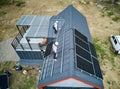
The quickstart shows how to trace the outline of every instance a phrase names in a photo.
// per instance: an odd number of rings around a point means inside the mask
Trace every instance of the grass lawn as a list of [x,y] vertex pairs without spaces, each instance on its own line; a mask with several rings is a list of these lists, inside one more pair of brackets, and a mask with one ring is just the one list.
[[[9,83],[10,87],[10,89],[36,89],[38,77],[38,73],[40,73],[36,70],[29,70],[27,74],[25,75],[21,72],[23,71],[20,72],[13,70],[13,66],[17,63],[15,62],[3,62],[5,63],[1,63],[0,66],[0,74],[4,74],[3,73],[4,68],[8,69],[12,74],[10,77]],[[24,69],[30,69],[33,67],[24,67]],[[38,68],[40,67],[36,67],[34,68]]]

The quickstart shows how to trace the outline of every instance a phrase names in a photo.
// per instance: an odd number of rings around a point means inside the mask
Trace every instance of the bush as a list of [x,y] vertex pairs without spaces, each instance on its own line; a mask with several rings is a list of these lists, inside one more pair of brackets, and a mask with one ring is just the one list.
[[18,7],[26,5],[25,4],[25,2],[21,0],[0,0],[0,6],[13,5],[19,6]]
[[120,21],[120,18],[119,17],[115,17],[111,19],[116,22]]
[[106,13],[108,14],[106,15],[111,16],[115,14],[111,11],[110,11]]
[[110,81],[108,81],[106,82],[110,85],[111,84]]
[[17,1],[16,4],[16,6],[21,7],[19,6],[24,6],[25,4],[25,2],[21,1]]
[[3,74],[3,69],[0,69],[0,74]]
[[11,4],[12,1],[10,0],[0,0],[0,6],[8,5]]

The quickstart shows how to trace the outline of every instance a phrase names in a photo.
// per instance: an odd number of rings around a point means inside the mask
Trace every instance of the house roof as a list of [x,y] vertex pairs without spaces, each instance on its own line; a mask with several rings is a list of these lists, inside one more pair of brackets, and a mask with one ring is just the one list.
[[48,37],[48,33],[49,23],[51,16],[32,16],[28,15],[30,16],[22,16],[20,20],[17,22],[16,26],[29,26],[28,30],[27,31],[24,35],[20,42],[21,43],[27,43],[26,37],[27,38],[31,38],[31,43],[35,43],[35,42],[39,43],[40,41],[39,42],[40,38],[44,37]]
[[[58,49],[58,56],[57,61],[54,61],[53,57],[53,53],[48,56],[46,58],[43,64],[43,67],[42,74],[39,81],[38,86],[40,86],[40,87],[49,85],[52,86],[51,83],[56,82],[60,80],[63,80],[67,78],[72,78],[80,80],[97,86],[103,88],[102,77],[101,71],[99,65],[95,51],[94,46],[91,47],[92,41],[88,27],[87,22],[84,16],[80,13],[71,5],[69,6],[59,14],[55,16],[53,16],[50,20],[50,25],[49,25],[50,27],[55,20],[60,20],[61,22],[61,29],[59,30],[57,35],[56,35],[52,32],[53,30],[53,29],[49,27],[49,31],[50,29],[52,33],[53,34],[51,35],[57,39],[55,40],[59,42]],[[84,48],[84,43],[83,45],[76,42],[76,38],[75,38],[77,34],[76,35],[75,31],[79,31],[76,33],[80,33],[80,39],[84,39],[81,41],[86,44],[87,44],[88,48]],[[82,65],[79,63],[82,66],[78,66],[78,63],[78,62],[86,61],[82,64],[84,64],[87,66]],[[97,60],[97,68],[94,64],[93,59],[94,57],[96,62]],[[76,55],[80,56],[81,59],[83,61],[79,61],[78,60],[76,56]],[[79,49],[78,49],[80,53],[82,51],[83,53],[79,54],[76,48],[77,46],[78,45],[79,45]],[[76,84],[72,83],[73,87],[78,87]],[[63,85],[63,86],[68,84],[65,83],[61,84]],[[86,58],[85,56],[90,56],[90,58]],[[86,64],[87,62],[90,66],[90,68]],[[100,71],[96,71],[95,67],[99,70]],[[84,53],[87,53],[86,55],[82,54]],[[79,50],[80,49],[80,47],[82,48],[81,50]],[[79,39],[79,36],[78,37]],[[93,51],[95,52],[92,52]],[[91,60],[93,61],[90,61]]]
[[91,36],[89,30],[87,22],[85,17],[83,16],[85,15],[83,15],[71,5],[70,5],[60,13],[56,16],[61,17],[63,17],[65,20],[65,29],[73,28],[78,30],[79,31],[88,38],[88,41],[92,42]]
[[45,26],[47,19],[48,21],[51,16],[41,16],[29,15],[25,15],[27,16],[22,16],[18,22],[15,24],[18,26],[28,26],[26,25],[31,26],[40,26],[44,21],[44,24]]

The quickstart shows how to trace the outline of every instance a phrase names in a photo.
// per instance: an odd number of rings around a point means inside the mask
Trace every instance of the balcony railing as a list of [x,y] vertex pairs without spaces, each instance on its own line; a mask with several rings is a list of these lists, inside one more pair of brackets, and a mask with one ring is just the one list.
[[16,36],[14,40],[13,40],[11,44],[15,50],[18,46],[18,44],[20,48],[24,50],[24,46],[23,48],[22,44],[20,44],[20,42],[26,32],[29,27],[30,26],[17,26],[17,28],[19,32]]

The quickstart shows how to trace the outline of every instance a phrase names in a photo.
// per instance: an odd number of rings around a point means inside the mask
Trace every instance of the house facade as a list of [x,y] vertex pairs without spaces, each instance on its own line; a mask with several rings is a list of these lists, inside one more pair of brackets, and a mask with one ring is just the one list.
[[[102,89],[104,88],[103,83],[103,79],[99,63],[99,61],[96,54],[95,48],[92,42],[92,40],[87,23],[86,18],[78,11],[71,5],[70,5],[57,15],[55,16],[22,16],[20,20],[18,21],[16,25],[18,29],[19,33],[15,38],[12,43],[12,45],[20,58],[20,62],[19,60],[20,65],[35,65],[42,66],[42,72],[39,78],[38,85],[39,89]],[[57,50],[57,56],[56,60],[54,59],[53,48],[53,44],[58,41]]]

